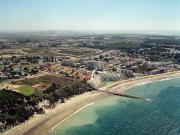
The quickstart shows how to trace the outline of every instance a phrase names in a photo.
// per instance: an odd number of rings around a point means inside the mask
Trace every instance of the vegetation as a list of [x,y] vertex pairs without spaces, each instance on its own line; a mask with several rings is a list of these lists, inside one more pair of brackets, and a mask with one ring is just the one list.
[[28,120],[29,117],[34,115],[36,113],[43,113],[43,109],[39,107],[37,102],[33,101],[32,98],[16,92],[3,89],[4,90],[0,90],[0,133],[4,131],[3,130],[10,128],[12,126],[17,125],[17,124],[25,121]]
[[107,44],[105,48],[112,49],[123,49],[136,48],[137,46],[137,44],[132,42],[117,42],[113,43]]
[[[61,103],[65,103],[65,99],[68,99],[75,95],[78,95],[88,91],[91,91],[92,89],[86,82],[82,81],[74,81],[73,83],[66,85],[62,85],[53,83],[51,86],[43,91],[36,91],[34,92],[30,86],[22,86],[20,89],[21,93],[16,93],[18,92],[2,89],[4,90],[0,90],[0,133],[9,128],[23,122],[27,120],[36,113],[40,114],[45,112],[44,111],[42,107],[54,107],[59,100]],[[39,102],[43,102],[44,100],[49,101],[49,106],[45,105],[41,107],[39,106]]]
[[144,45],[153,44],[155,43],[157,45],[180,45],[180,39],[176,39],[173,37],[165,37],[167,38],[163,38],[157,39],[158,38],[150,39],[145,39],[144,41]]
[[54,106],[56,103],[56,102],[60,100],[62,104],[63,102],[64,104],[64,100],[67,99],[71,98],[72,96],[77,95],[84,93],[88,91],[91,91],[92,89],[86,82],[82,81],[78,81],[76,82],[75,82],[70,85],[62,85],[53,83],[51,86],[42,92],[39,92],[32,95],[36,100],[43,100],[45,99],[49,101],[50,105],[50,106]]
[[48,84],[52,85],[50,84],[54,83],[62,85],[65,85],[72,84],[72,83],[74,80],[70,78],[63,77],[54,75],[46,75],[42,76],[34,78],[25,79],[17,81],[15,81],[12,83],[19,85],[30,85],[33,86],[31,85],[41,84],[39,83],[44,84]]
[[120,49],[125,50],[130,49],[137,48],[137,43],[129,42],[113,42],[115,43],[110,43],[100,44],[98,43],[94,45],[87,45],[89,44],[79,45],[82,47],[86,47],[100,49],[109,49],[107,50]]
[[70,47],[66,48],[61,48],[59,52],[62,53],[63,53],[76,56],[86,56],[97,55],[98,54],[95,50],[91,49],[82,48],[72,47],[68,48]]
[[33,94],[35,90],[30,86],[28,85],[24,85],[22,86],[17,89],[20,93],[24,95],[29,96]]

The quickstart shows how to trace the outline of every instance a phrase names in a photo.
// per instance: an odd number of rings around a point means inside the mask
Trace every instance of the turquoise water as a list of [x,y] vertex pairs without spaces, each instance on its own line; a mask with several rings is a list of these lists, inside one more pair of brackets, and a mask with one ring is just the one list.
[[180,135],[180,79],[173,79],[171,80],[167,80],[150,83],[137,86],[130,89],[125,93],[131,95],[144,97],[152,99],[152,102],[148,102],[140,100],[130,99],[121,97],[113,96],[104,100],[94,104],[88,107],[74,115],[59,125],[49,134],[54,135]]

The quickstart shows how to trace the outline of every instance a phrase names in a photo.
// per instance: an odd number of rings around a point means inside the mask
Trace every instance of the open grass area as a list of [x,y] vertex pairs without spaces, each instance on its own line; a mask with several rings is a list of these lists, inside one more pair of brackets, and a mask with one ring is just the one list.
[[28,85],[24,85],[16,89],[20,92],[20,93],[24,95],[29,96],[34,93],[35,90],[30,86]]

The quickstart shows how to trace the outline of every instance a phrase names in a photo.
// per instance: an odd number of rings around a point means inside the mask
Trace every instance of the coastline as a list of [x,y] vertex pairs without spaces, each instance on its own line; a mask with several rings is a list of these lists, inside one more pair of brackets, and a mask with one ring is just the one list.
[[[94,92],[88,92],[78,96],[76,96],[67,101],[63,104],[57,106],[56,108],[46,111],[46,114],[41,115],[37,115],[31,118],[26,122],[11,129],[2,134],[3,135],[14,135],[15,132],[16,134],[17,135],[44,135],[48,134],[50,130],[51,130],[56,126],[63,122],[65,120],[81,110],[90,105],[109,96],[108,94],[96,91],[92,91]],[[122,93],[126,90],[137,85],[148,83],[155,81],[156,81],[180,77],[180,71],[175,71],[177,72],[170,72],[162,74],[154,75],[150,75],[142,77],[133,78],[128,80],[122,80],[120,81],[101,88],[99,89],[114,92]]]

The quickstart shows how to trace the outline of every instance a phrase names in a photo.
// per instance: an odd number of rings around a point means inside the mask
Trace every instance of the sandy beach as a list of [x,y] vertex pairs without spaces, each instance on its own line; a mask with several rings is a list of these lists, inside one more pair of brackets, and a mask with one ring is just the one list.
[[[31,118],[27,121],[11,129],[4,133],[2,134],[5,135],[45,135],[56,125],[61,122],[68,117],[82,109],[82,108],[87,106],[91,104],[92,103],[97,102],[102,99],[107,97],[110,96],[110,95],[103,92],[95,91],[91,92],[88,92],[78,96],[76,96],[67,101],[63,104],[57,105],[57,107],[53,109],[49,110],[47,110],[45,114],[41,115],[37,115]],[[172,72],[156,75],[152,75],[141,77],[134,78],[127,80],[123,80],[101,88],[99,89],[114,92],[122,93],[129,88],[133,87],[133,86],[150,82],[154,81],[167,79],[171,78],[180,77],[180,71],[175,71],[177,72]]]

